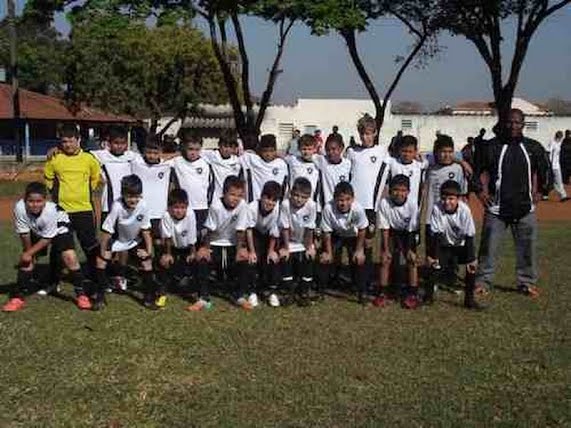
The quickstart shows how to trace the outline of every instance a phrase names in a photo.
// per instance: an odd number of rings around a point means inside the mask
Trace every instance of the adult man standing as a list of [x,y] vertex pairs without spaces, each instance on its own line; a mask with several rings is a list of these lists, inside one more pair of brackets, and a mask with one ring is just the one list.
[[487,292],[492,282],[500,244],[507,228],[511,229],[516,249],[516,271],[518,291],[531,297],[539,296],[536,249],[537,229],[535,210],[535,202],[542,191],[551,189],[551,173],[543,148],[540,143],[523,136],[524,114],[520,109],[512,109],[506,124],[502,124],[500,134],[495,138],[487,142],[476,165],[475,186],[479,198],[486,208],[479,254],[479,264],[476,280],[476,290],[482,293]]

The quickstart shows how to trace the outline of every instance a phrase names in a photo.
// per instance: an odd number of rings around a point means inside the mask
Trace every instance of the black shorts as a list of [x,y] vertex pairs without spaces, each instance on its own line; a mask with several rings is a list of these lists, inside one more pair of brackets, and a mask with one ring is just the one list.
[[439,249],[439,259],[440,265],[444,267],[451,266],[461,265],[470,263],[475,261],[474,257],[470,258],[469,252],[467,247],[465,245],[461,246],[441,246]]
[[152,219],[150,220],[151,224],[151,235],[153,240],[157,240],[161,239],[161,219]]
[[374,238],[376,230],[376,221],[377,217],[376,212],[374,209],[366,209],[365,212],[369,225],[366,232],[366,239],[370,239]]
[[75,250],[75,244],[73,234],[70,232],[66,232],[66,233],[58,235],[52,239],[52,251],[55,251],[59,253],[63,253],[64,251]]
[[204,224],[207,218],[208,214],[208,209],[203,209],[199,210],[194,210],[196,220],[197,230],[197,236],[200,237],[201,233],[204,228]]
[[[390,230],[389,235],[389,250],[392,255],[399,254],[405,255],[410,250],[416,253],[417,245],[416,236],[414,240],[409,236],[416,233],[414,232],[408,232],[404,231]],[[383,239],[383,235],[381,235],[381,240]]]
[[314,261],[310,259],[306,256],[305,251],[300,251],[298,252],[290,253],[290,258],[286,261],[282,261],[282,279],[284,282],[291,281],[300,281],[309,282],[313,281],[314,271]]

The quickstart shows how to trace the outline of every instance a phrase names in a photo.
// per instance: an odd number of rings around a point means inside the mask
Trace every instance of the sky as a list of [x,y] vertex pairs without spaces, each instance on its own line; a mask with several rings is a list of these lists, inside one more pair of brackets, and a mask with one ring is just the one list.
[[[275,89],[273,103],[293,103],[298,98],[367,98],[367,94],[351,62],[342,39],[335,34],[320,37],[312,36],[304,25],[296,25],[292,30],[283,58],[280,75]],[[394,95],[393,100],[417,101],[429,108],[455,103],[462,100],[487,100],[492,98],[489,74],[483,61],[472,44],[463,38],[444,34],[438,39],[443,50],[423,68],[412,68],[407,71]],[[554,15],[540,27],[531,43],[525,63],[521,73],[516,95],[531,100],[541,101],[553,97],[571,99],[571,5]],[[406,54],[412,42],[411,38],[397,22],[390,20],[382,20],[371,25],[368,31],[358,36],[358,45],[368,69],[381,94],[392,79],[396,70],[395,57]],[[264,89],[268,71],[275,52],[277,31],[274,25],[254,18],[246,18],[243,25],[252,68],[251,85],[255,94],[260,95]],[[70,27],[61,14],[56,20],[56,28],[65,33]],[[506,37],[506,52],[511,58],[511,37]],[[4,14],[5,2],[0,1],[0,17]],[[198,23],[200,28],[204,28],[203,23]]]

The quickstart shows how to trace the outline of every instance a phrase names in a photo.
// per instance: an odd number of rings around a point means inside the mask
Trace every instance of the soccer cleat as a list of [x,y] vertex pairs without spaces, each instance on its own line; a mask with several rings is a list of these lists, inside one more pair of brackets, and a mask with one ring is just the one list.
[[271,293],[268,299],[268,304],[272,307],[279,307],[280,305],[280,301],[278,297],[275,293]]
[[92,305],[92,310],[95,311],[99,311],[104,309],[106,305],[106,302],[104,293],[98,293],[94,298]]
[[41,289],[36,292],[36,294],[39,296],[44,297],[48,295],[48,291],[45,289]]
[[120,276],[112,277],[113,289],[119,292],[123,292],[127,290],[127,279],[124,277]]
[[490,292],[489,288],[486,284],[480,283],[479,283],[475,285],[474,293],[477,295],[481,295],[484,296],[489,294]]
[[414,310],[418,308],[419,302],[417,296],[414,294],[410,294],[402,301],[402,306],[406,309]]
[[385,307],[389,304],[389,300],[385,294],[382,294],[378,296],[373,300],[373,305],[376,307],[381,307],[379,308]]
[[258,297],[256,293],[251,293],[248,297],[248,303],[254,308],[258,306],[259,306],[259,302]]
[[167,297],[164,295],[159,295],[155,301],[155,305],[159,308],[164,308],[166,305]]
[[560,201],[562,203],[563,203],[571,199],[570,197],[563,197],[565,198],[561,198]]
[[518,288],[518,292],[531,298],[534,299],[538,298],[540,295],[540,290],[537,286],[531,285],[519,285]]
[[236,304],[244,310],[249,311],[253,309],[253,307],[251,303],[246,299],[242,297],[236,300]]
[[18,297],[14,297],[9,300],[2,308],[3,313],[4,312],[15,312],[21,310],[25,306],[25,302],[24,299]]
[[204,300],[205,299],[199,299],[198,301],[193,304],[188,306],[186,309],[188,311],[195,312],[205,310],[211,310],[213,305],[212,302]]
[[81,310],[90,310],[92,309],[92,305],[90,299],[85,295],[79,295],[76,299],[76,303],[77,307]]

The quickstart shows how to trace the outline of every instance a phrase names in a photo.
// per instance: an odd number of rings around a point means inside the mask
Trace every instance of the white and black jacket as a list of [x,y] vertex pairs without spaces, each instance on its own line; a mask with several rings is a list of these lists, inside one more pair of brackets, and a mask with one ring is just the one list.
[[483,190],[481,175],[486,172],[489,177],[488,190],[493,202],[487,207],[487,211],[508,221],[517,221],[535,209],[533,197],[535,179],[537,186],[536,191],[541,192],[550,190],[552,186],[552,175],[549,163],[542,145],[536,141],[525,137],[515,139],[511,138],[506,140],[497,138],[489,141],[475,166],[474,177],[474,187],[477,192]]

